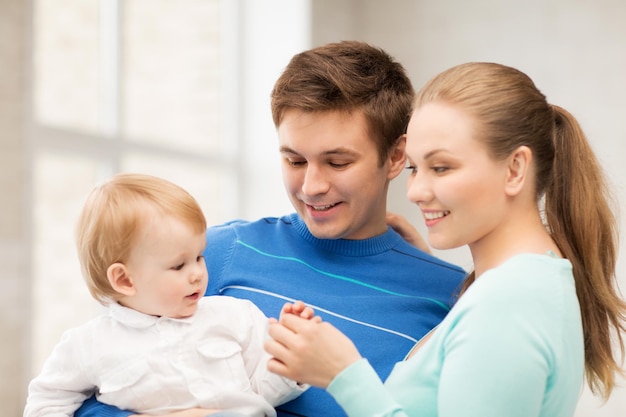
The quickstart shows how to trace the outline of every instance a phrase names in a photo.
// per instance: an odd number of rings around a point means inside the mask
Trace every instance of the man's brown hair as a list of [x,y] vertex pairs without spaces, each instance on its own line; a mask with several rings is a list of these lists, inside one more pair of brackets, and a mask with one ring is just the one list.
[[414,94],[414,90],[404,68],[383,50],[363,42],[351,41],[344,41],[321,46],[299,53],[293,57],[276,83],[271,94],[271,106],[274,123],[277,128],[281,123],[287,110],[296,109],[305,112],[321,112],[340,111],[348,114],[359,111],[363,112],[367,122],[370,136],[376,143],[381,164],[385,161],[390,151],[404,133],[408,124]]

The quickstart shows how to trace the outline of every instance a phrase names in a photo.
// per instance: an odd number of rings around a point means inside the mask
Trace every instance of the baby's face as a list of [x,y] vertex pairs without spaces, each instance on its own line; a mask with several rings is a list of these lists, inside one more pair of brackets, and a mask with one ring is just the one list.
[[206,242],[206,232],[195,233],[190,226],[171,216],[155,215],[159,217],[147,222],[145,229],[139,234],[126,266],[136,289],[135,294],[125,300],[124,304],[146,314],[176,318],[189,317],[195,313],[198,301],[204,296],[208,281],[208,275],[203,255]]

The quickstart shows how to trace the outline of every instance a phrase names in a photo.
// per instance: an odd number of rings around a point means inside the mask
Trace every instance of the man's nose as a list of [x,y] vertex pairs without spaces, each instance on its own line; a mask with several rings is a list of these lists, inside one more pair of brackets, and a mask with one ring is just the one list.
[[330,183],[327,177],[325,170],[318,166],[311,164],[309,164],[306,169],[302,185],[302,192],[307,195],[312,196],[326,193],[330,187]]

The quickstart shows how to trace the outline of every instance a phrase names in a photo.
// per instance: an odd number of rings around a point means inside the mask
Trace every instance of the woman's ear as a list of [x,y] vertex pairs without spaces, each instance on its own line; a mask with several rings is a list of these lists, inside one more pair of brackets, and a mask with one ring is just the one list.
[[117,292],[125,296],[130,296],[135,295],[136,289],[126,267],[123,263],[118,262],[111,265],[107,268],[107,277],[110,284],[113,289]]
[[508,159],[507,174],[505,184],[505,193],[510,196],[515,196],[521,192],[525,183],[530,175],[530,170],[532,159],[532,151],[526,146],[520,146],[514,151]]
[[396,178],[402,171],[405,167],[406,161],[406,155],[405,151],[406,147],[406,134],[402,134],[397,140],[396,143],[392,149],[390,149],[390,153],[388,157],[389,167],[389,171],[387,176],[389,180]]

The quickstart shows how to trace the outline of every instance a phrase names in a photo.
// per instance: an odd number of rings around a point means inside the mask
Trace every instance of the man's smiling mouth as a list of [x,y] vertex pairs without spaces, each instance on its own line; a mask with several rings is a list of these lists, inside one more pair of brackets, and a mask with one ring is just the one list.
[[338,203],[336,203],[332,204],[319,206],[309,205],[313,210],[318,211],[324,211],[329,209],[335,206]]

